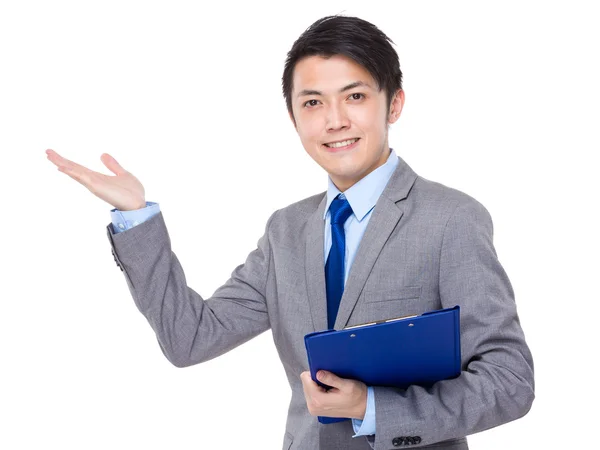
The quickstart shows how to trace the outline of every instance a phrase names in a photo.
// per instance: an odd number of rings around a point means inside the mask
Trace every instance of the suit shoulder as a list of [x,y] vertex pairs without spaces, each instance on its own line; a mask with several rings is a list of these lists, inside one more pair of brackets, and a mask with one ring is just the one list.
[[308,217],[316,211],[326,193],[326,191],[306,198],[293,203],[278,210],[278,217],[296,220]]
[[411,195],[413,201],[415,205],[425,206],[429,208],[434,208],[439,211],[444,211],[448,216],[458,209],[463,210],[469,210],[477,214],[489,216],[489,212],[482,203],[472,196],[464,192],[435,181],[429,180],[419,175],[415,182]]
[[277,234],[283,233],[288,234],[290,233],[295,234],[300,233],[310,216],[314,214],[327,192],[325,191],[295,202],[275,211],[272,216],[271,231]]

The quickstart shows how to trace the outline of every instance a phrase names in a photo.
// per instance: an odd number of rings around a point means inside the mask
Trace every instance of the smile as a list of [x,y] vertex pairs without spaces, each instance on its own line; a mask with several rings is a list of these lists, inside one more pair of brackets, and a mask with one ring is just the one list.
[[350,139],[348,140],[329,143],[324,145],[329,148],[338,149],[342,149],[351,147],[354,144],[360,139],[358,138],[353,138],[355,139]]

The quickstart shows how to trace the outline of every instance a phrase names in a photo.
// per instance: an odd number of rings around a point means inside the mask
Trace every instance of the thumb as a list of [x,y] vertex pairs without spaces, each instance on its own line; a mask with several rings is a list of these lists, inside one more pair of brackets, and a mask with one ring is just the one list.
[[101,154],[101,160],[110,171],[117,175],[123,175],[127,173],[127,172],[113,157],[106,153]]
[[317,379],[321,382],[327,385],[334,387],[341,388],[344,380],[333,373],[325,370],[321,370],[317,372]]

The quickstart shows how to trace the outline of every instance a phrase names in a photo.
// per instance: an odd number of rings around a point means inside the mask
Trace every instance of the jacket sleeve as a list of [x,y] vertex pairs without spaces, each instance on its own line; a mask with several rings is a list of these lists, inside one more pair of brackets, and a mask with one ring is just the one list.
[[269,329],[270,325],[265,296],[265,288],[271,257],[269,238],[269,226],[276,213],[272,214],[267,223],[264,234],[258,241],[257,247],[247,257],[245,263],[236,267],[227,281],[215,291],[212,297],[205,299],[187,285],[184,270],[172,249],[162,211],[144,222],[123,232],[114,233],[112,223],[107,225],[107,234],[112,247],[114,259],[123,272],[129,289],[137,308],[146,318],[154,331],[163,354],[175,366],[184,367],[207,361],[221,355]]
[[394,443],[411,436],[418,444],[410,447],[427,445],[476,433],[522,417],[528,412],[534,399],[534,379],[532,355],[526,343],[517,313],[512,286],[498,259],[493,244],[493,226],[491,216],[482,204],[470,198],[459,203],[446,223],[440,251],[439,293],[443,309],[460,304],[462,371],[458,378],[437,382],[430,389],[414,385],[406,389],[374,386],[377,423],[375,438],[369,440],[376,450],[394,448]]

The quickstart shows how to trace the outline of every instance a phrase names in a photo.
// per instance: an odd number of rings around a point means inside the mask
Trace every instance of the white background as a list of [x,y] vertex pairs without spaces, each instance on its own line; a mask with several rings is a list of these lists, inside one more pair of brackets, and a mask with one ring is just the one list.
[[598,18],[590,2],[498,1],[287,2],[275,6],[259,2],[188,2],[3,2],[0,7],[0,128],[3,258],[0,325],[0,449],[114,449],[281,448],[290,390],[269,331],[213,361],[184,369],[175,368],[162,355],[152,329],[133,303],[122,272],[115,266],[106,232],[111,207],[53,166],[44,153],[48,147],[91,169],[111,174],[98,158],[107,151],[144,183],[147,200],[160,202],[174,250],[184,267],[189,285],[207,299],[255,247],[271,212],[326,189],[326,173],[305,153],[288,117],[280,90],[285,55],[297,37],[316,19],[331,14],[356,15],[374,23],[395,42],[404,75],[406,102],[401,118],[391,129],[390,144],[419,175],[464,191],[484,204],[493,216],[496,251],[514,286],[521,323],[535,360],[536,398],[530,413],[520,420],[468,437],[472,449],[590,448],[597,440],[598,398],[595,365],[598,353],[598,190],[596,161],[599,122]]

